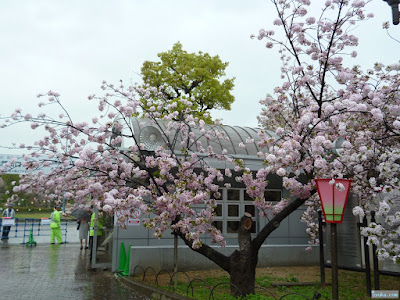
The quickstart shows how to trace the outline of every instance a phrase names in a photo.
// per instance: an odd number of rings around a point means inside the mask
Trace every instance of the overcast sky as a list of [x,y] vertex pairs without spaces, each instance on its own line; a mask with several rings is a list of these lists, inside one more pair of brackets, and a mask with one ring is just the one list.
[[[140,67],[145,60],[157,60],[157,53],[170,50],[175,42],[180,41],[188,52],[207,52],[229,62],[227,77],[236,77],[234,93],[236,100],[230,112],[216,112],[213,116],[223,118],[224,124],[257,127],[256,119],[262,107],[257,102],[280,83],[280,63],[277,49],[271,50],[265,48],[265,41],[251,40],[250,34],[257,34],[260,28],[271,28],[276,15],[270,0],[113,0],[71,0],[67,1],[41,0],[0,0],[0,33],[1,43],[0,52],[1,116],[7,115],[16,108],[22,108],[25,113],[37,111],[37,94],[53,90],[61,94],[63,103],[77,122],[93,117],[95,107],[87,99],[88,94],[101,93],[100,85],[102,80],[116,83],[121,79],[126,82],[140,82]],[[376,16],[373,20],[366,22],[357,30],[360,37],[359,55],[355,63],[370,66],[377,61],[389,64],[400,60],[400,44],[390,39],[382,28],[382,23],[391,19],[391,10],[385,1],[374,0],[370,7]],[[29,130],[17,127],[12,130],[0,129],[0,145],[4,146],[12,143],[31,142],[34,137]],[[400,26],[392,26],[391,33],[400,40]],[[0,148],[0,153],[18,153],[10,150]],[[322,0],[313,0],[317,3]]]

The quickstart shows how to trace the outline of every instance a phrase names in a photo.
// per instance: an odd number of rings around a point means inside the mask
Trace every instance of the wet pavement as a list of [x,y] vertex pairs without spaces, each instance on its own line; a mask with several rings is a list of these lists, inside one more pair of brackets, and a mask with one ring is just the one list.
[[80,245],[77,243],[71,243],[54,245],[46,244],[39,244],[33,247],[27,247],[22,244],[0,244],[0,299],[80,299],[85,300],[93,299],[97,300],[104,299],[134,299],[143,300],[148,298],[138,294],[134,291],[129,289],[118,282],[110,271],[92,271],[87,268],[89,261],[89,250],[80,250]]

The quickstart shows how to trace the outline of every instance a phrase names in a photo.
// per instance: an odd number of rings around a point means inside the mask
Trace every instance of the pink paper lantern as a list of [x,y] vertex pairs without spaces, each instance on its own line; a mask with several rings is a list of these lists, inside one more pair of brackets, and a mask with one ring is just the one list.
[[[327,223],[342,223],[344,212],[346,206],[352,180],[346,179],[334,179],[334,184],[331,184],[332,179],[315,179],[319,196],[321,201],[321,204],[326,224]],[[337,188],[337,184],[342,184],[344,188],[341,190]]]

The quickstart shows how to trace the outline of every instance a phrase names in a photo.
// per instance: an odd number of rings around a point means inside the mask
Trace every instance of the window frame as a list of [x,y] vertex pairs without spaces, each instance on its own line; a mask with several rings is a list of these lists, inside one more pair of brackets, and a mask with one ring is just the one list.
[[[237,236],[237,232],[228,232],[228,222],[233,221],[240,222],[241,217],[245,214],[246,205],[254,207],[254,215],[252,216],[252,220],[255,224],[254,232],[252,232],[252,236],[258,233],[260,229],[260,218],[258,213],[258,209],[254,205],[252,199],[246,199],[246,193],[245,188],[238,188],[232,187],[228,188],[224,187],[220,187],[219,190],[221,194],[221,199],[216,200],[216,205],[222,205],[222,216],[216,216],[213,222],[222,222],[222,235],[226,237],[232,237]],[[239,200],[235,199],[228,199],[228,190],[239,190]],[[230,205],[238,206],[239,216],[228,216],[229,210]],[[279,192],[279,199],[283,198],[282,197],[283,191],[279,189],[266,189],[265,192]],[[279,201],[268,201],[275,203]]]

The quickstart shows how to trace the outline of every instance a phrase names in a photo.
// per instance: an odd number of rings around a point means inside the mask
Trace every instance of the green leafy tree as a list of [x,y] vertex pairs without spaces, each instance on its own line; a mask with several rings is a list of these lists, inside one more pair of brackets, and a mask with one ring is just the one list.
[[191,105],[193,110],[197,112],[195,116],[200,118],[209,123],[213,122],[209,112],[213,109],[217,109],[230,110],[235,97],[230,93],[234,86],[234,78],[222,80],[225,75],[225,70],[230,63],[222,62],[219,56],[211,56],[207,53],[189,53],[182,49],[182,45],[178,41],[170,51],[159,53],[160,62],[145,61],[141,69],[142,76],[145,83],[153,87],[157,87],[162,97],[152,97],[152,100],[146,99],[141,100],[146,110],[154,106],[162,105],[165,115],[173,111],[177,111],[177,119],[184,108]]

